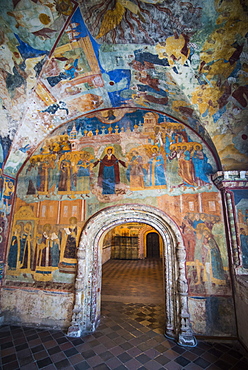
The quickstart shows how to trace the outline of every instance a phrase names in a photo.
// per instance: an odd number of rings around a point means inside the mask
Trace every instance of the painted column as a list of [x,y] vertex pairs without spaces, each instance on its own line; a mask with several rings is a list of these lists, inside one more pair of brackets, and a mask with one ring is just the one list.
[[243,345],[248,349],[248,322],[243,318],[247,316],[248,308],[248,225],[247,221],[248,211],[248,171],[224,171],[222,172],[217,172],[212,178],[214,183],[222,193],[226,219],[226,223],[228,239],[227,241],[229,248],[230,263],[234,297],[236,320],[237,324],[238,336]]

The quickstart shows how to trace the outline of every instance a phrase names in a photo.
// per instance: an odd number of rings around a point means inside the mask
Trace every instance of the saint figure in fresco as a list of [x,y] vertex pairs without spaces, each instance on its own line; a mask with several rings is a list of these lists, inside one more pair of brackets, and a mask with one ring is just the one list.
[[67,159],[63,159],[60,163],[60,169],[59,178],[58,191],[70,191],[71,184],[70,177],[70,170],[71,164],[69,160]]
[[22,224],[15,224],[14,229],[13,227],[13,232],[11,240],[11,243],[8,256],[8,268],[11,270],[16,270],[19,266],[18,261],[19,263],[20,249],[20,240],[22,229]]
[[90,178],[91,172],[90,174],[90,169],[92,165],[91,155],[87,152],[82,152],[84,153],[80,154],[80,158],[78,162],[77,163],[77,170],[76,189],[77,191],[81,191],[87,194],[90,190]]
[[99,160],[94,163],[94,168],[99,162],[100,164],[98,176],[98,186],[102,188],[102,194],[115,194],[115,186],[120,183],[120,181],[119,162],[123,167],[127,167],[124,161],[117,159],[115,155],[113,153],[115,148],[111,147],[107,147],[105,151],[106,153],[103,159]]
[[37,184],[37,188],[38,192],[48,192],[48,172],[49,164],[45,161],[41,161],[43,162],[38,162],[38,167]]
[[159,148],[163,146],[163,140],[162,133],[160,129],[160,127],[156,126],[155,125],[154,132],[154,145],[159,147]]
[[202,283],[207,281],[207,279],[204,266],[204,258],[202,252],[202,247],[205,236],[204,237],[203,231],[207,229],[204,223],[200,223],[196,226],[195,231],[195,235],[196,239],[194,255],[194,261],[196,272],[196,281],[195,285],[197,285],[202,284]]
[[203,234],[204,236],[202,248],[202,256],[203,264],[205,268],[206,275],[211,282],[218,285],[226,285],[225,272],[223,266],[221,255],[219,248],[216,242],[212,233],[208,230],[204,230]]
[[171,153],[170,147],[171,143],[171,140],[168,128],[162,127],[162,138],[164,150],[166,154],[167,158],[168,158]]
[[139,155],[138,151],[134,150],[126,172],[126,176],[128,180],[130,183],[130,188],[133,189],[143,189],[144,187],[144,179],[147,174],[146,170],[143,166],[143,160],[141,156]]
[[15,188],[14,183],[12,181],[8,181],[5,179],[4,178],[4,183],[3,194],[2,199],[3,197],[3,204],[5,205],[7,213],[9,212],[10,207],[12,203],[13,196]]
[[240,228],[240,239],[242,254],[242,263],[244,268],[248,269],[248,236],[247,236],[245,231],[244,228]]
[[196,243],[195,236],[195,232],[189,219],[188,216],[185,216],[181,227],[182,231],[182,233],[186,249],[186,258],[187,262],[191,262],[194,261],[194,256]]
[[150,159],[148,160],[149,166],[149,178],[148,182],[149,182],[148,186],[165,186],[166,184],[165,171],[165,164],[163,156],[159,153],[157,145],[152,148],[152,155]]
[[38,242],[37,261],[36,265],[39,267],[42,266],[46,267],[48,266],[57,267],[59,262],[59,239],[56,233],[52,232],[52,228],[50,224],[45,224],[43,227],[43,232],[41,237],[39,241]]
[[62,252],[61,259],[62,261],[66,262],[66,259],[76,259],[77,257],[77,248],[79,233],[79,229],[77,225],[77,218],[72,216],[69,220],[69,224],[70,223],[68,227],[64,228],[63,232],[61,254]]
[[210,183],[207,174],[210,174],[212,171],[212,166],[208,163],[207,162],[207,158],[205,154],[203,153],[202,148],[200,144],[196,144],[194,152],[192,157],[192,161],[194,166],[195,176],[197,183],[198,186],[202,186],[207,183]]
[[169,187],[171,188],[175,187],[180,186],[181,182],[182,182],[178,172],[178,161],[180,156],[180,152],[178,148],[174,145],[170,145],[170,152],[168,156],[166,165],[167,179]]
[[179,167],[178,172],[181,177],[182,177],[183,181],[183,185],[190,186],[194,186],[195,184],[195,177],[194,168],[192,160],[192,153],[193,147],[188,148],[184,145],[183,144],[181,153],[178,162]]
[[33,240],[32,235],[32,226],[31,222],[26,222],[24,226],[20,241],[20,253],[19,260],[20,268],[23,269],[30,269],[33,256],[33,250],[32,245]]
[[195,230],[197,228],[198,224],[204,224],[204,222],[201,218],[201,215],[198,213],[197,212],[194,216],[193,214],[191,219],[192,221],[192,226]]
[[36,159],[32,157],[31,157],[29,166],[28,167],[26,171],[25,182],[28,183],[27,193],[25,194],[29,195],[33,195],[36,194],[36,189],[34,184],[33,179],[36,175]]

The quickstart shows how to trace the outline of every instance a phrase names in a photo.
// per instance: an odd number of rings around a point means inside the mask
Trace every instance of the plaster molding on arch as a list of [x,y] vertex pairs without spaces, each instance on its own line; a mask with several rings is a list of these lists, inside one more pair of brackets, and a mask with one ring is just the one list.
[[196,340],[192,332],[188,307],[188,284],[186,279],[185,270],[186,253],[181,234],[175,222],[167,215],[163,212],[153,207],[135,204],[128,204],[126,205],[109,207],[100,211],[89,219],[85,225],[82,232],[78,252],[78,268],[75,286],[75,303],[73,311],[71,324],[68,330],[68,336],[72,336],[77,337],[92,332],[97,328],[100,318],[101,290],[101,275],[102,273],[100,240],[107,230],[124,223],[136,222],[145,223],[149,225],[159,232],[163,240],[164,246],[165,292],[166,296],[165,300],[166,320],[165,336],[175,339],[181,346],[196,346]]

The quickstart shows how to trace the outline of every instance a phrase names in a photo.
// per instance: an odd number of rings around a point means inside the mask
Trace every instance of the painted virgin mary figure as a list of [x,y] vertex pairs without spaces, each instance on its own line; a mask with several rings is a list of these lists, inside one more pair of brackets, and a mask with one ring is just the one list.
[[97,161],[94,163],[94,167],[99,163],[100,163],[98,176],[98,186],[102,188],[102,194],[115,194],[115,186],[120,183],[120,181],[119,162],[122,166],[126,167],[126,165],[124,161],[117,159],[115,155],[114,154],[114,148],[112,147],[108,147],[105,149],[105,153],[106,153],[102,159]]

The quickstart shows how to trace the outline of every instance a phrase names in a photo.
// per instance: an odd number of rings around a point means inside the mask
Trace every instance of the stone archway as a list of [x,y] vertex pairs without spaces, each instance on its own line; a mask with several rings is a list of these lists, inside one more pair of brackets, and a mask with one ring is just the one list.
[[182,237],[178,228],[174,221],[167,215],[163,212],[153,207],[135,204],[128,204],[126,205],[116,206],[105,208],[94,215],[87,221],[82,232],[78,253],[78,269],[75,286],[75,302],[72,317],[71,325],[68,330],[68,336],[73,336],[77,337],[94,331],[98,326],[100,319],[102,264],[101,261],[101,248],[99,247],[102,236],[110,229],[121,224],[131,222],[136,222],[148,224],[158,231],[163,240],[164,248],[165,299],[166,319],[165,336],[175,339],[180,345],[187,346],[195,346],[196,342],[191,329],[188,307],[188,285],[185,274],[185,262],[186,254]]

